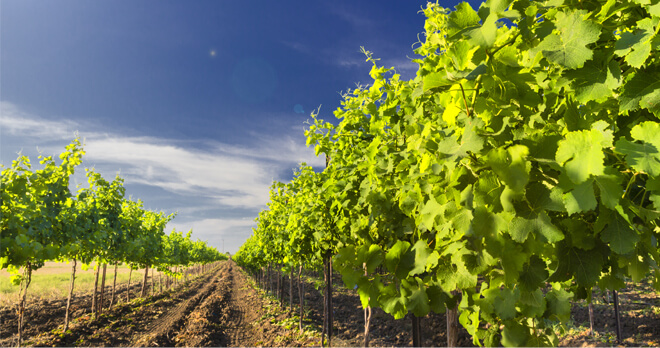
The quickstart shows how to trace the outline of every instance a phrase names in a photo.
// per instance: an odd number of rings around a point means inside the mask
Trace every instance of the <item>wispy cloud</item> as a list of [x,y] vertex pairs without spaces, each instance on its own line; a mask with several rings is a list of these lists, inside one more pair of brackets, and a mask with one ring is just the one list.
[[18,135],[41,139],[45,142],[55,140],[60,140],[71,136],[78,128],[78,124],[69,120],[53,121],[47,120],[22,110],[12,103],[2,101],[0,104],[0,131],[6,135]]
[[298,52],[306,54],[311,54],[313,53],[311,49],[306,45],[300,42],[290,41],[282,41],[281,43],[286,46]]
[[362,16],[358,15],[355,10],[346,7],[336,3],[327,3],[332,5],[327,6],[327,9],[333,14],[337,16],[343,20],[347,22],[352,26],[358,29],[365,29],[372,30],[377,23],[369,18]]
[[[313,166],[323,166],[323,160],[314,156],[313,149],[306,148],[300,131],[275,136],[263,135],[255,136],[251,145],[241,146],[207,141],[202,148],[176,140],[151,137],[128,137],[108,131],[102,132],[69,120],[50,120],[27,113],[12,103],[0,102],[0,128],[3,136],[12,135],[3,141],[3,146],[30,149],[38,147],[48,152],[57,153],[71,140],[76,130],[84,140],[85,148],[84,167],[97,166],[103,168],[113,168],[111,172],[99,171],[110,180],[119,169],[126,185],[155,187],[169,192],[188,201],[198,199],[206,205],[215,205],[220,209],[241,209],[255,214],[229,218],[211,219],[204,218],[182,205],[182,212],[177,219],[190,222],[200,239],[215,237],[231,231],[242,228],[249,232],[240,238],[247,239],[254,215],[267,204],[269,188],[273,180],[289,180],[280,176],[304,161]],[[126,192],[148,203],[150,198],[148,193],[146,198],[138,192]],[[2,163],[8,164],[15,158],[2,158]],[[236,249],[243,241],[231,246]],[[157,201],[151,205],[160,205]]]

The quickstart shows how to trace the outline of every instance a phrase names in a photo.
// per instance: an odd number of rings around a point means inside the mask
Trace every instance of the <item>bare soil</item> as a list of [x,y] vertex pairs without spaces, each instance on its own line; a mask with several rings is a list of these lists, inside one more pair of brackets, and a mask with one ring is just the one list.
[[[118,304],[111,309],[107,309],[96,320],[92,320],[86,308],[91,307],[91,295],[76,298],[73,320],[67,332],[63,333],[62,328],[66,300],[36,302],[29,305],[23,342],[25,346],[123,346],[130,347],[175,346],[180,347],[205,346],[281,346],[285,337],[290,345],[302,346],[312,344],[313,340],[305,339],[295,339],[297,331],[264,321],[265,308],[271,307],[248,282],[245,275],[233,262],[227,261],[208,273],[162,293]],[[3,307],[0,311],[2,319],[0,327],[0,346],[16,346],[16,318],[13,309]]]
[[[90,319],[91,294],[75,297],[73,306],[74,319],[68,331],[63,333],[62,328],[66,299],[37,301],[28,305],[24,343],[28,346],[172,346],[180,347],[215,346],[320,346],[323,305],[322,293],[314,288],[312,278],[308,278],[305,285],[304,330],[298,329],[297,286],[293,286],[293,308],[289,307],[288,279],[284,287],[284,304],[278,301],[274,295],[256,287],[255,282],[231,261],[226,261],[209,272],[162,293],[117,304],[112,309],[108,309],[96,320]],[[626,286],[619,294],[623,337],[622,346],[660,346],[660,300],[647,283]],[[589,333],[588,307],[583,301],[574,303],[572,310],[572,319],[564,329],[558,327],[561,346],[617,346],[613,304],[607,293],[594,291],[595,322],[593,335]],[[344,287],[337,275],[333,295],[334,316],[332,346],[362,346],[364,336],[364,315],[357,293]],[[373,309],[370,330],[370,346],[412,346],[411,318],[396,320],[379,309]],[[445,315],[431,314],[422,319],[423,346],[446,346]],[[16,318],[14,309],[0,307],[0,346],[14,346],[16,337]],[[472,346],[472,341],[466,331],[459,327],[459,346]],[[120,296],[125,296],[125,285]],[[132,291],[138,291],[136,284]]]

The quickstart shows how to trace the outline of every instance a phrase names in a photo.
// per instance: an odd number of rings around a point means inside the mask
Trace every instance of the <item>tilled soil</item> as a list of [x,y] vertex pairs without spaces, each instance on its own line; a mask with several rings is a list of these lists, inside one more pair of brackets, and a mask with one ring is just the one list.
[[[26,306],[24,324],[24,337],[33,337],[43,333],[55,330],[59,327],[63,326],[67,302],[66,298],[52,300],[42,299],[34,301],[27,300]],[[17,338],[18,319],[16,307],[0,307],[0,346],[15,346]],[[76,294],[72,299],[70,313],[71,318],[87,318],[91,312],[92,296],[91,292],[80,294]],[[115,290],[115,304],[125,301],[126,297],[127,288],[125,284],[118,284]],[[141,283],[140,279],[133,279],[130,289],[132,299],[140,292]],[[109,284],[105,289],[106,294],[105,303],[109,304],[112,288]]]
[[[284,287],[285,306],[256,286],[234,262],[226,261],[208,273],[155,296],[118,304],[92,321],[87,310],[91,296],[78,296],[74,305],[74,318],[66,334],[61,331],[66,300],[35,302],[28,307],[24,345],[35,346],[174,346],[180,347],[209,346],[319,346],[323,307],[322,293],[314,288],[311,281],[306,282],[304,295],[305,303],[304,330],[298,330],[297,308],[288,308],[288,280]],[[628,287],[620,292],[623,346],[660,346],[660,301],[647,283]],[[560,346],[606,346],[617,345],[612,304],[606,303],[606,293],[595,293],[595,335],[588,335],[588,307],[582,302],[574,303],[568,330],[561,334]],[[362,346],[364,337],[364,316],[357,292],[344,288],[339,277],[335,277],[335,284],[333,296],[334,314],[332,346]],[[371,319],[370,346],[412,346],[410,317],[397,321],[379,309],[373,309]],[[424,346],[446,346],[446,324],[444,315],[431,314],[422,319],[422,336]],[[15,319],[12,324],[13,312],[7,309],[0,309],[0,346],[15,346]],[[472,346],[472,339],[459,325],[459,346]],[[293,286],[294,304],[298,301],[298,286]]]
[[[296,340],[295,330],[266,322],[264,318],[265,309],[270,306],[248,282],[243,272],[230,260],[208,273],[161,294],[120,304],[106,311],[97,320],[91,320],[88,313],[75,317],[66,333],[62,333],[62,319],[64,310],[58,307],[33,312],[40,314],[27,318],[29,330],[24,331],[24,345],[31,346],[121,346],[132,347],[175,346],[179,347],[216,346],[278,346],[285,342],[295,346],[311,345],[313,340],[303,338]],[[3,327],[7,332],[0,342],[0,346],[15,346],[15,333]]]

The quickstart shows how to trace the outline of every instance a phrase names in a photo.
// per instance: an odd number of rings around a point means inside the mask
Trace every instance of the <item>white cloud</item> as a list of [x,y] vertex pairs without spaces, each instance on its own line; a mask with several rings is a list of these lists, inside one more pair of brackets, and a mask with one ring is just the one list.
[[358,30],[372,30],[375,26],[375,22],[369,18],[362,16],[358,15],[354,9],[347,8],[346,6],[338,6],[335,2],[331,5],[326,8],[333,14],[337,16],[343,20],[347,22]]
[[306,45],[300,42],[283,40],[281,43],[286,46],[300,53],[307,54],[311,54],[313,53],[311,49]]
[[[164,143],[160,139],[144,138],[130,138],[111,137],[105,138],[86,138],[85,147],[89,162],[117,163],[132,168],[127,173],[126,180],[147,185],[157,186],[181,194],[200,194],[214,197],[223,205],[254,207],[262,206],[268,197],[268,189],[273,172],[271,167],[252,158],[243,157],[220,151],[216,152],[207,152],[197,149],[189,149]],[[258,154],[259,150],[250,149]],[[281,162],[289,162],[287,158]]]
[[26,136],[40,139],[43,141],[59,140],[71,137],[77,129],[77,123],[68,120],[56,121],[50,121],[31,114],[8,102],[0,101],[0,132],[10,135]]
[[176,223],[176,218],[172,223],[168,224],[169,233],[173,227],[178,231],[186,232],[191,229],[193,230],[193,239],[198,238],[206,241],[211,245],[215,245],[218,250],[222,252],[224,247],[224,251],[236,251],[251,234],[253,227],[256,227],[256,221],[249,219],[206,219],[194,221],[184,224]]

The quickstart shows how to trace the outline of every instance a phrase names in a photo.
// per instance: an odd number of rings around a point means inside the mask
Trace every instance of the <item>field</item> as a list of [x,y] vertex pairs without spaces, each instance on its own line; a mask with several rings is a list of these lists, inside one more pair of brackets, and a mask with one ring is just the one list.
[[[71,263],[51,262],[46,262],[44,266],[33,273],[32,278],[32,282],[28,291],[27,297],[31,302],[38,299],[49,300],[56,300],[67,296],[68,292],[72,265]],[[10,283],[10,274],[5,270],[0,270],[0,306],[7,306],[18,301],[19,286],[15,286]],[[87,270],[82,270],[82,266],[79,262],[76,266],[76,277],[74,294],[80,293],[84,293],[92,291],[94,286],[94,264],[91,264]],[[128,281],[130,270],[126,265],[120,265],[117,271],[117,284],[124,284]],[[144,274],[144,269],[133,271],[131,276],[132,282],[141,280]],[[106,276],[106,286],[109,281],[112,285],[114,270],[113,266],[108,266]]]
[[[317,281],[311,273],[305,278],[305,318],[302,332],[298,327],[297,307],[289,310],[288,280],[285,284],[284,305],[280,304],[272,295],[256,287],[254,282],[233,262],[227,260],[208,273],[160,293],[157,285],[155,295],[119,303],[103,313],[98,320],[92,321],[89,314],[91,296],[89,292],[77,291],[73,306],[74,321],[66,333],[61,333],[66,297],[58,297],[52,290],[34,294],[27,307],[25,344],[31,346],[302,346],[319,346],[322,321],[322,294],[312,286]],[[634,286],[630,285],[620,293],[624,346],[660,346],[660,299],[650,290],[648,282]],[[595,292],[595,336],[589,336],[588,312],[586,304],[578,302],[573,305],[571,320],[565,328],[557,326],[562,346],[616,346],[616,337],[613,305],[607,303],[607,293]],[[332,345],[337,346],[361,346],[363,338],[363,313],[357,294],[342,287],[340,278],[336,276],[334,299],[335,318]],[[374,309],[371,321],[371,346],[408,346],[412,345],[411,322],[408,317],[398,321],[378,309]],[[445,315],[432,314],[422,319],[422,335],[425,346],[445,346]],[[0,311],[0,346],[15,345],[16,320],[15,311],[4,305]],[[67,267],[51,264],[40,273],[46,279],[58,279],[70,271]],[[459,346],[473,346],[466,331],[460,332]],[[119,296],[123,299],[125,295],[125,283],[121,283]],[[298,296],[297,287],[293,286],[294,300]],[[138,292],[138,284],[133,283],[133,292]]]

